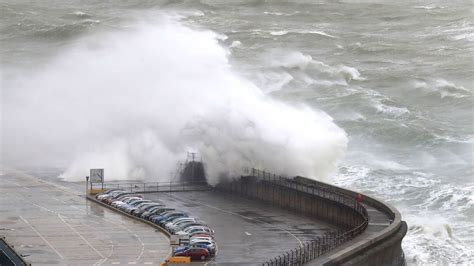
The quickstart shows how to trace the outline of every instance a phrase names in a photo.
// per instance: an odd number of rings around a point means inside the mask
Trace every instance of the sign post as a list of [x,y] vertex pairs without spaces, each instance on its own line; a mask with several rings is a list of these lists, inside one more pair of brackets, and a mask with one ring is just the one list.
[[91,190],[94,183],[99,183],[101,184],[101,188],[103,191],[104,185],[104,169],[90,169],[90,176]]

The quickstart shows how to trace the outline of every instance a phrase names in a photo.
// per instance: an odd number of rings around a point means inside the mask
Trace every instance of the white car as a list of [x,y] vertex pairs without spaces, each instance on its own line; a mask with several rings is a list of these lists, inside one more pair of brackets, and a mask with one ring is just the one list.
[[134,199],[142,199],[139,197],[127,197],[125,198],[120,200],[116,200],[111,203],[111,206],[116,207],[122,206],[123,205],[127,203],[127,201]]
[[180,231],[176,232],[177,235],[188,235],[200,232],[201,233],[214,234],[214,231],[209,228],[205,226],[192,226]]
[[214,238],[210,236],[208,237],[201,236],[197,237],[191,237],[190,240],[190,244],[193,240],[194,242],[198,241],[196,242],[202,241],[206,241],[215,242]]
[[181,217],[183,218],[179,218],[171,222],[166,223],[165,225],[165,229],[171,230],[175,230],[179,225],[190,222],[195,222],[196,220],[195,218],[189,217]]

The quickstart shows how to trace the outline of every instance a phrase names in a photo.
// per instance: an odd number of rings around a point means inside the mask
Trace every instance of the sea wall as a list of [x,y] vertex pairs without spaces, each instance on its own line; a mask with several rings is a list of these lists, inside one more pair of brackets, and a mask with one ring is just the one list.
[[[315,245],[319,249],[314,252],[305,246],[301,249],[295,249],[294,256],[284,259],[281,264],[276,260],[269,260],[263,265],[298,265],[302,264],[321,265],[404,265],[405,263],[401,242],[407,231],[406,223],[402,221],[400,213],[393,207],[379,200],[363,194],[363,205],[356,201],[357,192],[302,177],[288,178],[279,177],[252,169],[252,174],[229,182],[221,183],[215,187],[217,189],[238,194],[245,197],[266,202],[273,205],[293,211],[297,214],[328,222],[342,229],[324,239],[324,245]],[[371,218],[365,207],[370,207],[387,216],[388,224],[376,230],[365,231]]]

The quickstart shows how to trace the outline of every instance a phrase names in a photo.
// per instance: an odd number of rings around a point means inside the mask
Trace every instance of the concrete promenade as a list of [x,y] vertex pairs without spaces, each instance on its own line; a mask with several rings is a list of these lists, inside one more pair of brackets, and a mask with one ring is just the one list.
[[207,264],[232,265],[258,265],[293,248],[298,247],[303,243],[336,228],[330,224],[305,217],[299,216],[293,212],[261,202],[214,190],[207,191],[181,192],[166,193],[166,192],[144,194],[144,198],[158,200],[166,205],[186,212],[205,221],[215,232],[215,238],[218,245],[218,255]]
[[26,261],[36,265],[50,265],[54,264],[69,265],[128,265],[132,264],[151,265],[164,260],[170,253],[169,239],[149,226],[92,203],[84,198],[84,192],[54,184],[20,172],[8,171],[1,177],[0,188],[0,231],[19,253],[23,255]]

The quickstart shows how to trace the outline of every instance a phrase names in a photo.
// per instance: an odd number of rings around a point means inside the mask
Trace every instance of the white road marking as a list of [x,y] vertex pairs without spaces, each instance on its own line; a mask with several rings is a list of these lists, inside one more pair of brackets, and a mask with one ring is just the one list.
[[15,182],[11,182],[14,184],[19,187],[29,190],[30,188],[23,186]]
[[[145,246],[145,245],[141,239],[137,234],[132,231],[127,227],[121,223],[115,222],[112,220],[102,217],[101,217],[102,219],[111,223],[119,226],[123,228],[129,232],[130,234],[134,235],[141,244],[142,248],[141,251],[135,260],[137,261],[140,260],[140,259],[144,252]],[[171,253],[171,247],[170,249],[170,255]]]
[[153,264],[153,262],[144,262],[145,265],[149,265]]
[[[217,207],[202,203],[202,202],[196,201],[195,198],[192,202],[194,203],[198,202],[200,205],[215,209],[220,211],[238,216],[242,217],[243,218],[251,220],[255,220],[254,218],[242,215],[238,213],[233,212],[221,209]],[[268,224],[287,233],[297,240],[298,241],[300,246],[303,246],[302,242],[299,238],[289,231],[288,230],[270,223],[265,222]],[[186,200],[189,202],[191,202],[192,201]],[[185,200],[183,199],[181,198],[181,200]]]
[[51,248],[60,258],[64,260],[64,256],[55,248],[51,245],[51,243],[44,238],[27,220],[21,216],[19,216],[37,235]]
[[[62,186],[49,181],[43,180],[17,170],[11,169],[12,173],[20,177],[28,178],[40,183],[49,185],[65,192],[74,198],[84,199],[85,196],[77,195],[78,191],[73,190],[67,187]],[[119,222],[115,222],[112,220],[103,217],[99,217],[102,219],[125,229],[132,235],[135,234],[129,228],[123,225]],[[137,239],[140,243],[142,247],[139,254],[135,260],[139,260],[144,254],[145,245],[141,239],[141,238],[137,236]],[[35,204],[36,206],[45,210],[53,213],[58,214],[58,213],[42,206]],[[171,248],[169,248],[167,257],[171,256],[172,252]],[[64,257],[60,253],[57,255],[64,259]],[[74,206],[69,206],[77,209],[84,210]],[[22,186],[26,189],[31,189],[26,187]],[[51,248],[54,249],[54,247],[50,245]],[[114,264],[121,264],[118,262]],[[46,239],[42,239],[46,242]],[[60,201],[64,203],[64,201]],[[169,239],[167,239],[169,243]],[[69,205],[68,203],[65,204]]]
[[58,216],[63,223],[65,224],[75,233],[92,249],[101,257],[103,258],[97,262],[99,266],[103,261],[104,263],[107,258],[98,250],[85,238],[74,228],[68,223],[64,220],[61,214],[58,214]]
[[127,264],[136,264],[138,262],[135,261],[134,262],[130,262]]
[[33,205],[37,206],[37,207],[49,212],[54,213],[52,214],[58,215],[58,213],[43,206],[33,203]]
[[120,264],[120,262],[112,262],[110,263],[115,265]]
[[55,211],[49,209],[43,206],[34,203],[32,204],[42,209],[52,213],[56,214],[61,221],[65,224],[76,234],[92,249],[102,258],[93,265],[99,265],[105,262],[108,258],[101,254],[89,241],[85,238],[74,228],[68,223],[66,222],[61,214]]
[[252,235],[251,233],[247,232],[244,233],[249,236]]

